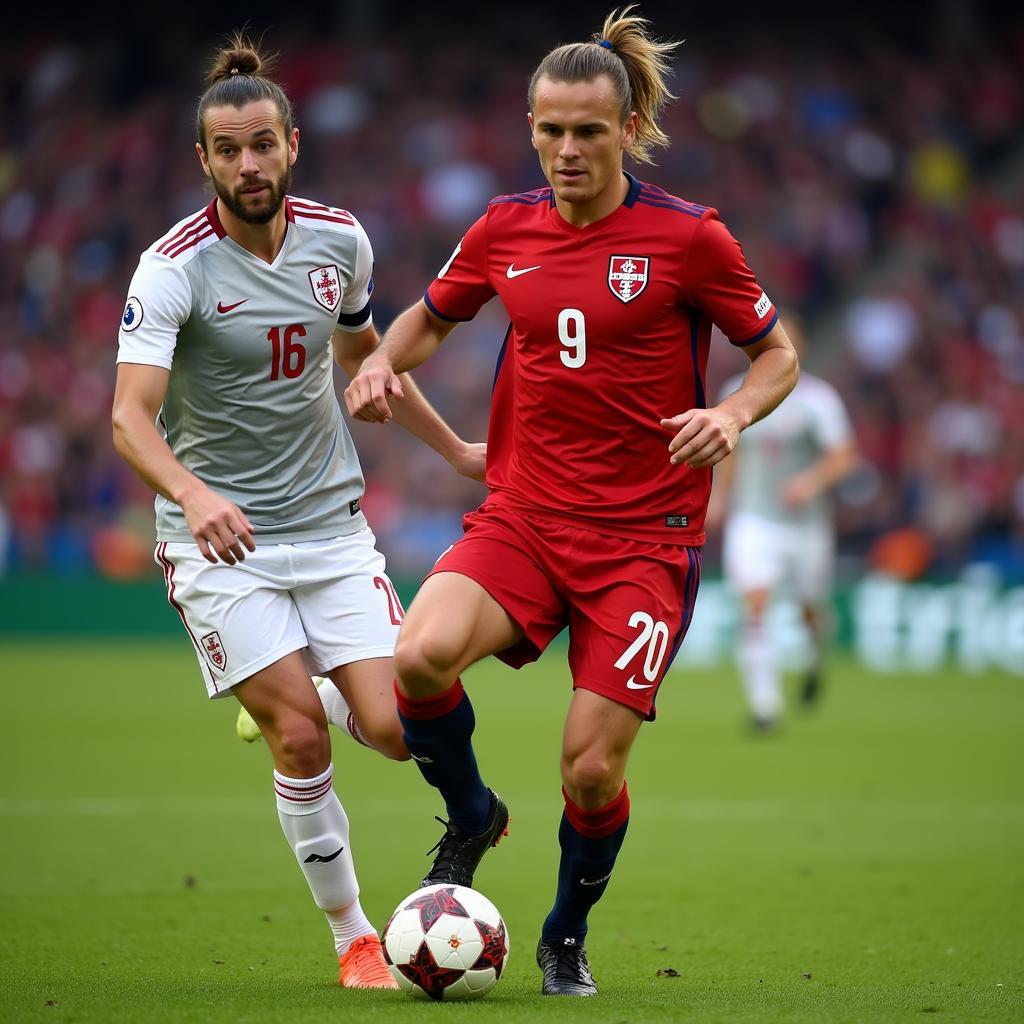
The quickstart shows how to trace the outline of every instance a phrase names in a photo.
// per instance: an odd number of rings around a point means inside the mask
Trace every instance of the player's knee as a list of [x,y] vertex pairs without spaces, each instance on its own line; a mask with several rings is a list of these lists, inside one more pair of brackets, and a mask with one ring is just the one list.
[[459,653],[457,646],[444,636],[439,636],[432,632],[412,632],[407,635],[403,629],[398,638],[394,657],[396,672],[404,685],[415,693],[422,692],[431,693],[445,688],[457,672],[457,660]]
[[595,809],[604,805],[614,799],[621,787],[615,768],[609,759],[598,752],[589,751],[571,759],[566,759],[563,763],[563,783],[572,800],[580,806],[590,809]]
[[395,715],[393,720],[361,726],[360,733],[367,744],[386,757],[398,761],[406,761],[411,757],[406,746],[400,721]]
[[746,621],[750,625],[759,625],[763,620],[767,610],[770,594],[766,591],[756,591],[746,594],[744,600],[744,609]]
[[286,774],[297,778],[312,777],[324,771],[330,759],[330,741],[325,724],[321,724],[312,719],[296,715],[274,722],[276,734],[273,745],[278,768]]

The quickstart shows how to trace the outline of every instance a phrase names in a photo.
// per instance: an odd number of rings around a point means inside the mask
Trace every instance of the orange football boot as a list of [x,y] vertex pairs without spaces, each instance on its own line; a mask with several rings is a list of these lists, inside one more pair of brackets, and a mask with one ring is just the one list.
[[355,939],[349,948],[339,959],[339,984],[345,988],[366,989],[399,989],[398,985],[385,962],[380,941],[376,934],[369,934]]

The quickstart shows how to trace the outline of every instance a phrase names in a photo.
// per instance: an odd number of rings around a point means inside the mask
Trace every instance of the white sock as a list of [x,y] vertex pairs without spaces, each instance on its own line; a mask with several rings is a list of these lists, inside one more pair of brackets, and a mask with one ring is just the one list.
[[335,911],[326,911],[326,917],[334,935],[336,950],[339,957],[347,952],[353,941],[368,934],[376,936],[376,932],[371,923],[365,915],[358,900],[348,907]]
[[765,622],[761,620],[744,624],[741,631],[738,649],[738,661],[749,706],[754,715],[761,719],[772,720],[778,717],[783,709],[783,700],[775,650]]
[[354,716],[342,695],[332,680],[314,675],[313,680],[329,724],[347,733],[360,744],[368,746],[365,740],[358,731]]
[[336,938],[336,942],[346,940],[338,955],[350,945],[349,928],[360,928],[359,935],[375,931],[363,915],[358,901],[359,889],[350,848],[348,819],[332,787],[333,766],[329,765],[325,772],[313,779],[292,779],[274,771],[275,788],[280,822],[286,838],[291,846],[317,905],[327,913],[330,925],[335,931],[335,914],[343,921],[342,939]]

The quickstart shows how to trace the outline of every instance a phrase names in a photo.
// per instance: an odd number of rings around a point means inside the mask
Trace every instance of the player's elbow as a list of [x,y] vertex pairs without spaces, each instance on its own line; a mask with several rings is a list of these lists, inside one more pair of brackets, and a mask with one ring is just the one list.
[[790,391],[795,386],[799,379],[800,373],[800,367],[798,355],[791,346],[787,352],[788,361],[787,374],[790,384]]
[[130,416],[122,404],[115,402],[112,410],[111,421],[113,446],[118,455],[125,459],[128,448],[129,427],[128,423]]

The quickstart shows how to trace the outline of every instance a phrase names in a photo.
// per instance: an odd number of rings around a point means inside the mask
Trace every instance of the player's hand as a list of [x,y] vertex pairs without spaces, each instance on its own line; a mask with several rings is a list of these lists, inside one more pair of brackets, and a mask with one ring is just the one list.
[[479,482],[484,482],[486,463],[486,443],[466,443],[452,459],[450,463],[456,471],[462,475]]
[[732,416],[718,407],[708,409],[692,409],[680,414],[660,421],[661,428],[676,432],[669,445],[670,461],[673,465],[685,463],[692,468],[700,468],[712,466],[728,456],[735,448],[740,432],[739,424]]
[[239,508],[200,483],[196,488],[183,498],[181,504],[188,526],[204,558],[211,563],[216,563],[219,559],[230,566],[245,559],[243,547],[254,552],[253,526]]
[[796,509],[802,507],[817,496],[819,492],[819,488],[815,480],[805,474],[801,473],[792,477],[784,484],[781,494],[782,500],[785,506],[790,509]]
[[373,354],[365,360],[345,391],[344,395],[347,408],[353,418],[369,422],[387,423],[393,416],[388,400],[388,394],[400,398],[404,397],[402,386],[389,361],[384,355]]

